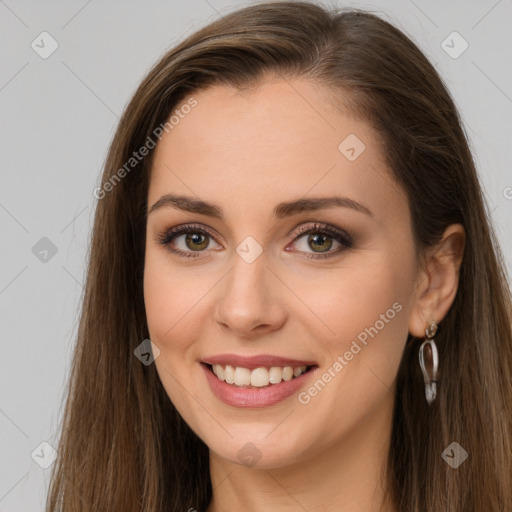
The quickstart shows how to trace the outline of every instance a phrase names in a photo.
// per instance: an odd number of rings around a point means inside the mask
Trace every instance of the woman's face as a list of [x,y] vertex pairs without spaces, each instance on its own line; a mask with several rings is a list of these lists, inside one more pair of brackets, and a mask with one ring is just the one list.
[[[232,462],[270,468],[300,462],[369,433],[368,427],[384,440],[389,436],[396,373],[407,337],[418,276],[407,199],[402,189],[393,181],[371,127],[332,108],[325,90],[303,80],[273,80],[243,94],[221,85],[192,94],[197,106],[182,110],[156,148],[149,188],[144,293],[150,338],[161,352],[154,362],[163,385],[177,410],[215,455]],[[306,367],[308,371],[290,379],[290,366],[298,375]],[[183,231],[172,234],[169,230],[180,227]]]

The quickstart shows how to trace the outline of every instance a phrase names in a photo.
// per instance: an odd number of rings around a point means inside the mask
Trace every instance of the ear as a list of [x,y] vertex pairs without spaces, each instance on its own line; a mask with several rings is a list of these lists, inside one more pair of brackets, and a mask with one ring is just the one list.
[[449,310],[456,296],[459,280],[459,273],[465,246],[465,230],[461,224],[453,224],[447,227],[439,243],[427,250],[423,258],[423,264],[418,274],[417,284],[415,293],[416,299],[412,309],[409,321],[409,333],[418,338],[425,338],[425,328],[434,320],[437,324],[443,319]]

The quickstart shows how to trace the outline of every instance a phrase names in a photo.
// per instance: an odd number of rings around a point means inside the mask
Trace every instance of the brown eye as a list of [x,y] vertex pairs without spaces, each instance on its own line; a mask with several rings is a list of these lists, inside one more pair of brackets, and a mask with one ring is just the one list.
[[344,250],[353,246],[353,239],[347,232],[329,225],[316,223],[312,226],[302,226],[296,231],[293,243],[297,252],[304,253],[301,257],[306,259],[323,258],[334,256],[340,253]]
[[331,249],[333,242],[332,236],[321,234],[309,234],[307,242],[312,249],[316,252],[322,252],[325,250],[327,251]]
[[[184,257],[197,257],[208,248],[214,240],[213,236],[204,229],[198,226],[190,225],[183,225],[164,231],[157,236],[158,243],[166,247],[171,252]],[[217,244],[218,248],[221,245]]]
[[189,233],[185,235],[185,243],[188,248],[195,251],[199,251],[204,249],[208,247],[209,243],[209,235],[202,233],[193,233],[191,234]]

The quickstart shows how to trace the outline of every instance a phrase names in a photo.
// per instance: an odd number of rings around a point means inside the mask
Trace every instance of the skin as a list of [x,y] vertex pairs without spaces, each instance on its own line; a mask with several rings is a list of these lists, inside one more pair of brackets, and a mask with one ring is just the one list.
[[[389,449],[396,374],[408,333],[422,338],[431,319],[441,322],[455,296],[464,242],[463,227],[450,225],[439,245],[416,257],[407,198],[390,174],[373,128],[333,107],[326,89],[301,79],[286,80],[269,78],[257,87],[241,92],[219,84],[193,94],[199,104],[162,139],[155,152],[148,196],[149,210],[164,193],[192,196],[218,205],[224,211],[224,220],[167,206],[148,214],[144,287],[146,311],[151,340],[162,351],[154,362],[166,392],[186,422],[209,447],[213,497],[207,512],[239,510],[380,511],[397,510],[385,495],[385,464]],[[397,302],[402,308],[342,369],[307,405],[299,402],[296,394],[271,407],[244,410],[221,403],[211,392],[199,363],[205,357],[220,353],[269,354],[318,361],[313,383],[345,353],[360,333],[377,322]],[[371,215],[346,207],[336,207],[275,219],[270,213],[279,202],[335,195],[345,196],[369,208]],[[171,245],[200,257],[181,257],[157,242],[160,234],[172,227],[188,223],[200,224],[214,235],[198,250],[181,235]],[[297,236],[296,228],[319,222],[347,231],[355,242],[346,249],[333,238],[308,245],[308,234]],[[337,148],[350,133],[365,143],[365,150],[351,162]],[[263,251],[250,265],[235,250],[247,236],[252,236]],[[260,458],[253,466],[245,466],[237,455],[247,442],[255,444]],[[332,252],[331,258],[305,259],[323,252]]]

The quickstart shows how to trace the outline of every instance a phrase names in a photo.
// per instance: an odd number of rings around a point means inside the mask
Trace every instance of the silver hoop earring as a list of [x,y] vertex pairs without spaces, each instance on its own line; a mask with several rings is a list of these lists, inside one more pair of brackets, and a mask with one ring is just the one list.
[[[423,374],[425,385],[425,393],[427,402],[430,406],[437,396],[437,385],[436,387],[439,361],[437,347],[433,338],[437,330],[437,324],[433,320],[429,327],[427,327],[425,333],[427,338],[421,345],[419,349],[419,362]],[[429,346],[432,358],[432,371],[430,375],[425,363],[425,350],[427,346]]]

